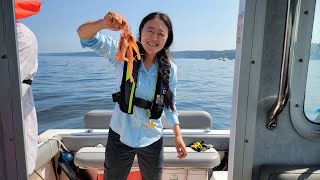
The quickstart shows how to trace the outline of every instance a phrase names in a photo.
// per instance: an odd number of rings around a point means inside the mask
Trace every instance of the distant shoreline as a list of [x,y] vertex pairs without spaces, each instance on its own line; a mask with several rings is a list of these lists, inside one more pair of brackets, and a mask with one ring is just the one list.
[[[173,58],[183,58],[204,59],[216,59],[220,58],[235,59],[235,50],[225,50],[219,51],[215,50],[211,50],[195,51],[190,50],[188,51],[173,51],[172,54]],[[56,53],[39,53],[40,56],[71,56],[80,57],[78,56],[85,57],[101,57],[92,51],[88,51],[86,52],[76,52]],[[320,43],[312,43],[311,46],[310,59],[313,60],[320,60]]]
[[[235,50],[225,50],[221,51],[209,50],[205,50],[203,51],[174,51],[172,52],[172,56],[175,58],[185,58],[204,59],[214,59],[223,58],[234,59],[235,57]],[[86,52],[77,52],[57,53],[39,53],[40,56],[67,56],[80,57],[78,56],[85,57],[102,57],[100,56],[94,52],[90,51]]]

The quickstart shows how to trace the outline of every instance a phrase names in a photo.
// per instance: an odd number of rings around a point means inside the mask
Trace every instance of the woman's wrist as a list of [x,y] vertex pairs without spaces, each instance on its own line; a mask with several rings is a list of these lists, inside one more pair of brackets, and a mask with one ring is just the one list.
[[173,127],[173,129],[176,139],[178,137],[182,137],[180,129],[180,125],[179,124],[175,124]]
[[108,25],[104,19],[102,19],[104,18],[100,19],[97,21],[99,26],[99,31],[105,29],[109,29]]

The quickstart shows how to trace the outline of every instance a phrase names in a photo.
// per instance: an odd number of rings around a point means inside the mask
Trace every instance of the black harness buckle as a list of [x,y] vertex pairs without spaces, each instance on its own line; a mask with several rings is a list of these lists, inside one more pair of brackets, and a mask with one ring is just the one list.
[[[133,104],[134,105],[141,108],[147,109],[151,109],[153,104],[152,102],[139,98],[136,97],[135,99],[134,97]],[[112,98],[113,102],[117,102],[119,103],[120,101],[121,93],[119,92],[112,94]]]
[[146,109],[151,109],[153,103],[149,101],[139,98],[135,98],[133,104],[138,107]]
[[113,102],[119,102],[120,100],[120,92],[118,92],[113,94],[112,93],[112,98]]

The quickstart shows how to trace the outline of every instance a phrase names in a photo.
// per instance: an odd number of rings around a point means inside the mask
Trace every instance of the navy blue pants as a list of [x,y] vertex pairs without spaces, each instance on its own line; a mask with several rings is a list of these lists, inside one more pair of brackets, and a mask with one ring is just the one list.
[[163,138],[162,138],[150,145],[145,147],[137,148],[133,148],[126,145],[120,142],[120,136],[116,133],[110,128],[106,148],[105,154],[104,173],[104,180],[126,180],[132,166],[135,155],[137,155],[138,159],[139,167],[143,180],[161,180],[163,165]]

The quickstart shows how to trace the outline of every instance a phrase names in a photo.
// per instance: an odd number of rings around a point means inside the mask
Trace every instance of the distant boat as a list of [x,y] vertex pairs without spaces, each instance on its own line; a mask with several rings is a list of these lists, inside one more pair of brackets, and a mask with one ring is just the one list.
[[231,60],[227,58],[229,57],[219,57],[218,60],[222,60],[224,61]]

